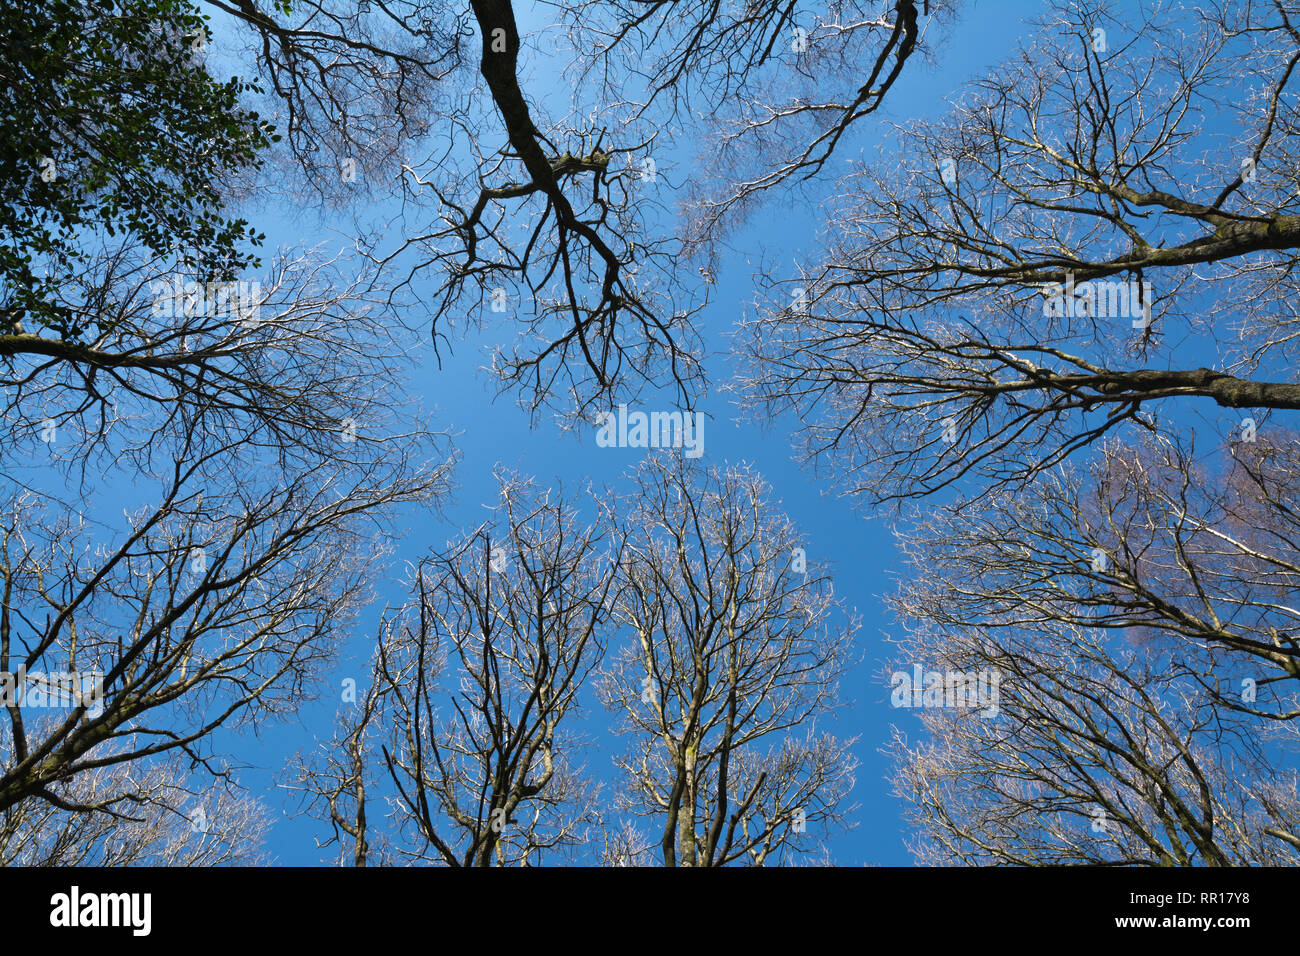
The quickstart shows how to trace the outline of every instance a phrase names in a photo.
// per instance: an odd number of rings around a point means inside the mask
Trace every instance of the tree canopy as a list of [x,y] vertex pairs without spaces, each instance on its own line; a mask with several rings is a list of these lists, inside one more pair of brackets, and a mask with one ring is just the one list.
[[[274,808],[295,806],[342,865],[759,865],[838,861],[855,828],[903,808],[908,849],[922,864],[1268,865],[1300,863],[1300,603],[1297,255],[1300,248],[1300,10],[1287,1],[1045,0],[970,82],[951,75],[945,56],[978,57],[964,31],[987,13],[959,0],[547,0],[360,0],[16,0],[4,7],[0,263],[0,862],[264,862]],[[277,733],[296,719],[312,726],[266,799],[248,795],[240,732]],[[807,476],[791,478],[764,431],[788,439]],[[895,548],[867,555],[847,544],[882,526]],[[860,769],[884,749],[893,795]],[[522,468],[530,439],[554,446]],[[898,573],[872,577],[839,554]],[[503,402],[466,397],[484,380]]]

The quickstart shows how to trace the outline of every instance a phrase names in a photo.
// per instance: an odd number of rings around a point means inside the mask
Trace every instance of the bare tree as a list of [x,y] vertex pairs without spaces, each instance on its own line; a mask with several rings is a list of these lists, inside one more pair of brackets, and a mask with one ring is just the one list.
[[[452,454],[404,393],[402,345],[386,325],[386,296],[375,296],[373,274],[349,278],[339,260],[312,253],[282,256],[251,298],[227,285],[183,281],[147,256],[103,256],[94,271],[61,294],[103,321],[98,336],[81,342],[22,332],[0,338],[9,439],[0,454],[5,466],[0,673],[94,674],[102,683],[101,712],[68,700],[64,719],[36,722],[18,700],[6,700],[11,734],[0,778],[0,805],[7,809],[45,801],[70,813],[94,815],[132,794],[98,795],[92,804],[77,803],[76,779],[101,767],[124,766],[180,750],[218,778],[230,772],[207,745],[218,726],[262,723],[314,694],[313,677],[365,602],[384,549],[372,538],[397,507],[434,504],[445,492]],[[137,779],[126,773],[104,776],[104,787]],[[108,515],[124,508],[120,526]]]
[[681,243],[649,232],[646,222],[659,203],[640,186],[640,171],[624,163],[640,147],[590,120],[563,118],[554,122],[540,115],[520,84],[520,60],[525,43],[510,0],[475,0],[470,4],[481,41],[479,65],[486,96],[472,92],[438,130],[425,163],[408,166],[402,185],[405,203],[403,239],[390,249],[373,242],[375,258],[386,263],[408,262],[412,277],[431,273],[439,283],[429,298],[435,343],[445,338],[457,314],[481,321],[495,313],[511,316],[520,329],[516,342],[499,350],[493,363],[504,387],[517,387],[533,412],[546,405],[582,415],[590,405],[602,408],[650,383],[672,386],[686,404],[693,402],[701,385],[700,346],[689,319],[703,304],[672,267]]
[[600,858],[601,865],[615,867],[651,866],[654,862],[656,842],[653,838],[649,837],[630,821],[623,820],[613,827],[607,823],[601,830],[603,837]]
[[[102,219],[75,234],[78,267],[48,289],[43,306],[66,321],[23,328],[9,302],[0,340],[0,393],[6,434],[0,448],[6,485],[0,494],[0,678],[8,733],[0,750],[0,812],[31,839],[10,844],[16,859],[187,860],[198,863],[251,859],[245,846],[175,837],[168,822],[185,787],[233,779],[235,771],[213,742],[218,728],[263,726],[316,694],[315,678],[365,604],[385,553],[380,537],[398,508],[435,505],[446,490],[452,454],[404,391],[409,358],[393,289],[369,260],[315,250],[281,253],[258,281],[194,264],[185,243],[214,236],[223,254],[244,222],[168,216],[137,183],[170,186],[176,158],[193,174],[166,196],[215,216],[253,185],[268,128],[242,103],[248,84],[215,82],[202,62],[212,31],[184,4],[159,26],[140,2],[116,14],[95,9],[84,43],[45,53],[40,65],[53,75],[79,70],[74,58],[89,49],[99,72],[82,71],[76,104],[61,104],[86,166],[30,182],[25,168],[6,182],[52,204],[89,196]],[[458,60],[459,26],[428,6],[384,3],[378,11],[282,3],[271,13],[239,0],[210,4],[256,31],[256,58],[288,116],[287,150],[309,177],[335,165],[328,153],[380,160],[417,134],[437,98],[439,73]],[[184,123],[146,109],[150,84],[210,109]],[[144,36],[119,63],[103,56],[103,36],[135,35]],[[431,55],[423,43],[433,28],[446,29],[450,45]],[[231,824],[260,825],[254,808],[231,805]],[[54,11],[80,41],[75,1]],[[165,56],[148,56],[150,28],[165,33]],[[189,760],[194,779],[167,771],[169,757]],[[124,202],[130,230],[114,232],[113,207]],[[174,134],[162,147],[141,114]],[[196,163],[217,156],[219,176]],[[13,255],[49,253],[33,242]],[[117,174],[94,175],[107,161]]]
[[309,188],[317,200],[339,205],[399,178],[410,153],[438,121],[457,115],[455,99],[456,77],[464,63],[464,45],[469,36],[469,11],[423,0],[340,2],[324,0],[265,5],[252,0],[202,0],[201,7],[230,29],[213,42],[233,39],[240,61],[251,68],[265,93],[259,102],[279,133],[282,146],[270,153],[272,176],[257,183],[258,191]]
[[941,709],[943,693],[923,700],[923,739],[913,744],[899,731],[894,743],[898,793],[911,803],[923,862],[1226,865],[1299,863],[1297,777],[1288,764],[1297,743],[1300,709],[1295,634],[1296,516],[1290,504],[1300,472],[1295,437],[1274,430],[1268,437],[1249,436],[1201,459],[1175,441],[1153,438],[1134,447],[1107,441],[1088,466],[1055,468],[1019,492],[990,494],[983,508],[920,509],[900,534],[911,571],[892,601],[905,633],[895,678],[916,666],[948,683],[993,674],[994,698],[983,711]]
[[898,730],[892,747],[899,763],[894,783],[917,829],[913,848],[920,862],[1029,865],[1295,865],[1300,862],[1300,804],[1295,771],[1273,767],[1251,720],[1207,710],[1199,681],[1208,663],[1157,653],[1112,634],[1058,622],[1000,628],[953,627],[935,620],[926,612],[942,604],[945,591],[924,580],[904,598],[912,621],[898,655],[905,667],[917,662],[943,676],[992,670],[998,674],[995,716],[970,708],[927,707],[919,712],[926,739],[913,744]]
[[280,785],[299,794],[304,810],[324,818],[331,826],[332,836],[323,842],[317,841],[320,847],[338,846],[339,863],[360,867],[391,864],[393,860],[390,842],[383,828],[371,828],[369,812],[375,783],[374,768],[383,762],[374,741],[384,689],[381,683],[372,681],[358,700],[345,701],[356,705],[359,712],[338,714],[334,735],[309,755],[300,755],[291,770],[292,776]]
[[624,807],[654,820],[664,865],[707,866],[780,862],[816,846],[832,826],[843,822],[855,765],[850,745],[815,727],[837,704],[837,681],[850,659],[856,623],[845,620],[825,574],[805,569],[804,542],[759,477],[744,468],[706,471],[680,458],[653,458],[637,472],[634,488],[620,509],[628,540],[615,608],[626,642],[602,675],[600,697],[618,715],[631,747],[617,762],[625,777]]
[[[230,771],[212,752],[211,735],[219,726],[255,726],[290,711],[315,692],[312,678],[369,597],[369,582],[383,553],[374,536],[388,508],[429,503],[444,491],[446,467],[421,468],[404,461],[395,443],[396,458],[360,471],[323,461],[257,480],[220,450],[191,460],[178,453],[167,473],[155,476],[162,491],[128,507],[129,526],[122,531],[70,512],[50,499],[24,491],[6,501],[0,532],[0,673],[6,679],[7,745],[0,773],[0,811],[27,800],[46,801],[66,810],[96,810],[64,800],[57,786],[82,772],[182,752],[203,772],[222,778]],[[73,686],[41,686],[55,675],[73,675]],[[32,707],[54,708],[54,719],[36,721]],[[223,479],[216,457],[227,462]]]
[[[762,199],[819,174],[852,125],[877,111],[937,17],[947,19],[958,5],[952,2],[915,3],[910,0],[838,0],[827,5],[794,0],[709,0],[684,9],[678,4],[657,0],[646,3],[572,3],[563,12],[575,57],[575,85],[581,88],[595,81],[601,98],[618,117],[668,134],[655,150],[666,156],[675,132],[695,146],[700,170],[687,188],[688,218],[685,233],[689,250],[708,251]],[[706,256],[706,275],[715,264]]]
[[62,464],[82,470],[92,463],[127,462],[143,469],[184,443],[197,454],[233,445],[246,457],[268,458],[287,467],[307,457],[365,464],[388,451],[377,447],[406,428],[420,430],[419,414],[403,393],[411,363],[380,278],[370,269],[319,249],[280,252],[263,279],[208,283],[148,256],[123,250],[98,256],[84,274],[61,288],[58,296],[75,313],[98,323],[99,334],[76,341],[41,333],[0,334],[0,391],[8,439],[0,450],[7,471]]
[[[0,826],[0,863],[24,866],[113,866],[136,865],[163,866],[266,865],[270,859],[263,846],[270,824],[270,814],[258,799],[220,785],[205,791],[189,785],[176,760],[153,767],[131,763],[99,767],[69,779],[58,787],[63,803],[78,808],[70,811],[45,801],[28,801],[9,807]],[[79,808],[95,807],[93,813]]]
[[[743,211],[785,182],[817,174],[851,125],[877,110],[921,40],[920,12],[912,1],[836,3],[831,11],[802,9],[794,2],[676,4],[578,3],[557,6],[570,31],[575,97],[567,113],[551,115],[521,77],[531,39],[510,0],[471,0],[482,49],[478,65],[487,96],[473,91],[447,111],[428,159],[407,167],[403,239],[392,249],[371,244],[377,261],[410,263],[412,277],[432,271],[443,279],[430,299],[436,343],[461,313],[480,321],[495,312],[513,316],[521,335],[494,355],[494,371],[535,415],[543,406],[583,417],[651,387],[668,386],[683,406],[692,407],[707,384],[694,318],[706,303],[712,262],[700,266],[703,282],[681,267],[684,256],[712,246]],[[681,231],[673,226],[669,201],[679,188],[668,160],[676,140],[705,145],[705,187],[684,192],[694,213]],[[827,78],[846,88],[840,97],[825,99]],[[481,132],[500,125],[504,136],[495,144]],[[935,0],[935,15],[954,6]]]
[[[318,810],[326,810],[337,839],[350,838],[353,863],[364,863],[376,826],[366,800],[383,791],[392,809],[390,826],[379,828],[390,858],[455,866],[528,865],[583,840],[595,822],[595,792],[578,762],[579,736],[570,728],[586,678],[603,653],[601,630],[608,616],[617,546],[603,511],[585,525],[574,503],[525,479],[503,474],[495,517],[450,547],[421,561],[414,574],[412,602],[385,615],[379,629],[371,687],[335,742],[302,767],[299,786]],[[387,770],[377,781],[366,769],[380,764]]]
[[[741,380],[753,407],[799,414],[801,449],[866,503],[929,498],[900,534],[915,573],[896,598],[907,664],[949,675],[1002,674],[1000,716],[927,705],[919,744],[898,737],[899,791],[914,803],[926,861],[1152,863],[1294,862],[1295,782],[1261,740],[1292,744],[1295,711],[1293,437],[1266,414],[1300,407],[1290,356],[1292,319],[1285,295],[1294,256],[1294,115],[1286,95],[1300,47],[1285,4],[1131,5],[1056,3],[1018,57],[982,82],[943,120],[900,128],[881,162],[847,176],[822,260],[791,277],[767,276],[770,297],[747,327],[749,366]],[[1188,405],[1198,397],[1243,413],[1212,427],[1227,451],[1204,462],[1194,456]],[[1243,63],[1263,77],[1262,93],[1244,100],[1238,94]]]
[[[1261,2],[1203,5],[1058,3],[1016,59],[975,85],[964,103],[945,119],[897,130],[891,150],[846,178],[823,260],[796,277],[769,276],[774,295],[748,327],[751,365],[743,379],[751,400],[767,409],[793,409],[804,419],[800,443],[807,454],[836,471],[847,490],[870,501],[922,496],[946,487],[966,495],[1024,481],[1127,422],[1154,429],[1165,400],[1206,398],[1226,408],[1294,410],[1300,406],[1290,355],[1295,248],[1295,116],[1287,95],[1300,48],[1286,5]],[[1242,100],[1239,79],[1245,69],[1262,79],[1262,93]],[[1220,368],[1201,367],[1211,350],[1222,356]]]
[[1163,653],[1184,654],[1189,662],[1207,656],[1214,662],[1200,678],[1212,702],[1282,722],[1300,717],[1300,648],[1296,643],[1297,611],[1291,604],[1300,582],[1296,545],[1300,530],[1290,501],[1300,477],[1300,444],[1290,437],[1235,443],[1213,458],[1198,461],[1187,447],[1155,438],[1136,447],[1109,442],[1089,467],[1054,470],[1020,493],[993,496],[987,509],[925,509],[899,535],[909,563],[924,570],[922,589],[934,600],[922,604],[904,599],[905,619],[916,615],[945,628],[984,629],[1062,627],[1113,633]]
[[[719,230],[691,227],[685,240],[660,223],[670,193],[656,194],[650,145],[663,126],[690,117],[692,99],[704,91],[732,104],[750,101],[741,91],[760,90],[758,102],[723,139],[715,167],[736,167],[738,156],[764,157],[787,139],[789,157],[756,174],[732,175],[735,194],[711,205],[705,219],[716,219],[790,178],[815,174],[851,124],[876,110],[922,38],[917,16],[930,16],[931,2],[842,3],[825,13],[772,2],[726,10],[718,1],[685,16],[671,4],[591,6],[579,3],[565,13],[584,33],[575,61],[580,72],[604,71],[600,95],[564,117],[545,116],[519,79],[525,45],[511,0],[476,0],[463,10],[415,0],[374,4],[313,2],[266,7],[250,0],[207,0],[184,14],[195,29],[185,55],[203,72],[207,44],[235,44],[229,51],[253,70],[257,85],[240,85],[241,97],[270,117],[248,116],[279,148],[263,141],[210,184],[213,202],[266,194],[287,184],[286,167],[297,167],[320,199],[346,205],[349,195],[398,187],[405,201],[402,234],[394,245],[368,224],[356,223],[357,240],[375,260],[408,270],[401,288],[430,302],[435,344],[445,339],[455,316],[510,313],[522,333],[495,358],[503,386],[517,388],[534,412],[551,405],[579,416],[632,396],[644,385],[670,385],[683,405],[691,406],[705,387],[702,346],[691,321],[705,303],[704,283],[688,282],[678,266],[686,248]],[[851,91],[832,103],[787,96],[786,75],[812,82],[814,61],[819,84],[830,74],[848,74]],[[477,31],[481,45],[478,86],[468,71],[464,45]],[[641,64],[630,72],[626,90],[612,87],[611,63],[623,59]],[[440,280],[431,293],[415,280],[433,269]],[[494,147],[482,129],[499,125],[504,135]],[[32,343],[0,343],[0,357]],[[644,111],[657,103],[668,111],[658,117]],[[204,25],[209,12],[226,31]],[[936,15],[952,5],[934,0]],[[858,76],[865,52],[871,67]],[[274,162],[263,170],[263,148]],[[143,6],[129,15],[148,20]]]

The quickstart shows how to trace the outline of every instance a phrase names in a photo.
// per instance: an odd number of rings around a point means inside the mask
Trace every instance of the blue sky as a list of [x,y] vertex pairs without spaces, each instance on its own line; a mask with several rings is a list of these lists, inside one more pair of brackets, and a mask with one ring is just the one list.
[[[860,662],[841,686],[847,705],[832,730],[845,736],[858,736],[855,829],[831,838],[832,858],[839,864],[909,865],[899,804],[887,783],[888,761],[879,751],[888,740],[890,724],[917,729],[907,712],[892,710],[881,669],[891,650],[884,640],[890,626],[878,597],[891,589],[898,562],[887,523],[864,516],[791,458],[788,422],[773,421],[768,428],[739,423],[729,395],[718,391],[734,374],[727,337],[753,298],[753,267],[763,255],[793,263],[812,250],[823,223],[817,202],[778,196],[730,242],[735,252],[725,255],[709,305],[697,319],[707,347],[711,393],[699,407],[707,414],[704,461],[713,465],[746,461],[758,467],[786,511],[804,531],[809,562],[825,562],[834,576],[837,592],[861,615]],[[510,395],[495,398],[495,386],[482,369],[485,345],[501,341],[511,332],[507,323],[458,340],[438,368],[429,342],[413,342],[421,365],[413,389],[437,415],[437,424],[454,431],[462,458],[456,476],[458,490],[444,517],[420,513],[403,519],[408,528],[383,597],[400,602],[405,562],[480,522],[497,489],[491,472],[499,464],[573,488],[587,481],[612,485],[645,451],[596,447],[594,426],[579,436],[560,434],[545,417],[533,429]],[[274,785],[292,755],[329,736],[343,678],[351,676],[364,683],[372,632],[363,629],[343,652],[319,703],[258,736],[231,737],[226,749],[249,767],[241,779],[274,808],[277,819],[268,847],[280,864],[307,865],[333,860],[333,852],[316,849],[314,837],[328,835],[326,826],[294,814],[293,799]],[[1020,34],[1016,24],[1038,10],[1038,3],[983,2],[965,10],[936,66],[914,60],[890,94],[879,122],[860,122],[833,162],[847,162],[878,142],[882,124],[941,114],[948,96],[1008,54]],[[301,210],[258,204],[253,221],[267,236],[266,247],[340,241],[354,209],[335,222],[301,214]],[[543,53],[533,50],[525,76],[544,84],[559,74],[562,63],[548,64]],[[552,11],[543,5],[526,12],[520,3],[521,33],[549,21]],[[568,89],[533,86],[528,92],[533,101],[565,103]],[[585,759],[590,771],[608,776],[608,751],[594,750]],[[397,208],[383,204],[364,210],[366,221],[392,219]],[[689,169],[675,169],[672,180],[691,174]]]

